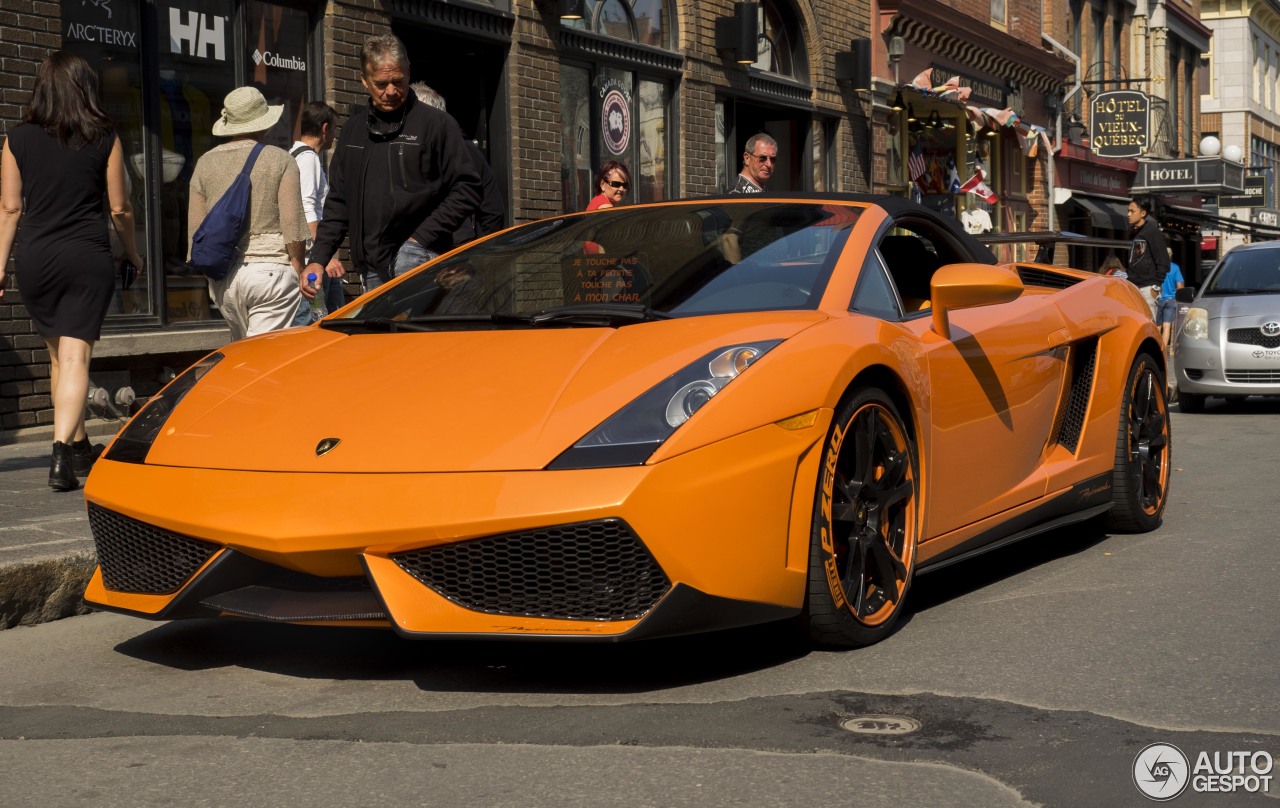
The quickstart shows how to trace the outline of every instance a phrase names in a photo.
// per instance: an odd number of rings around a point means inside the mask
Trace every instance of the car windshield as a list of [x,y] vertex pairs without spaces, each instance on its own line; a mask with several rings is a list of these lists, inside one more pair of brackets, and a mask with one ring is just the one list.
[[374,292],[346,315],[324,321],[323,327],[337,330],[398,331],[549,326],[616,326],[656,319],[720,313],[815,308],[861,208],[854,205],[789,202],[778,203],[718,200],[699,203],[611,209],[586,215],[565,216],[531,223],[457,252],[387,289]]
[[1253,249],[1233,251],[1226,256],[1206,287],[1204,295],[1227,295],[1261,293],[1280,293],[1280,249]]

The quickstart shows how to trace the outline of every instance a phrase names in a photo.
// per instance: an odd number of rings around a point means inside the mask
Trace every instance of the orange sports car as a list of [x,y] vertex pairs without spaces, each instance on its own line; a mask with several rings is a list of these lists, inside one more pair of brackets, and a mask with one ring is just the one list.
[[791,619],[820,644],[860,647],[890,634],[918,574],[1057,526],[1101,516],[1117,531],[1148,531],[1160,525],[1171,475],[1164,353],[1146,304],[1129,282],[1049,265],[1001,262],[951,220],[899,198],[836,195],[704,198],[561,216],[508,229],[420,266],[315,324],[236,342],[202,359],[150,400],[114,440],[88,480],[85,497],[100,564],[84,596],[90,606],[155,619],[209,617],[389,627],[405,637],[520,637],[617,641],[688,633]]

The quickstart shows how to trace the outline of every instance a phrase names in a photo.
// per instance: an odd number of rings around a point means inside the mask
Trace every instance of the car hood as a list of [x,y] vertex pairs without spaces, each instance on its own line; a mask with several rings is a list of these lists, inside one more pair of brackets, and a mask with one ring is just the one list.
[[1280,294],[1253,294],[1249,295],[1219,296],[1203,296],[1195,305],[1205,308],[1211,317],[1229,319],[1244,317],[1269,317],[1273,319],[1280,319]]
[[[240,470],[362,473],[524,470],[541,468],[613,413],[680,368],[718,348],[751,341],[788,338],[825,317],[817,312],[777,312],[676,319],[616,328],[568,328],[347,335],[318,328],[294,329],[228,345],[223,358],[179,403],[147,455],[147,464]],[[319,455],[318,445],[329,438],[339,441],[330,451]]]

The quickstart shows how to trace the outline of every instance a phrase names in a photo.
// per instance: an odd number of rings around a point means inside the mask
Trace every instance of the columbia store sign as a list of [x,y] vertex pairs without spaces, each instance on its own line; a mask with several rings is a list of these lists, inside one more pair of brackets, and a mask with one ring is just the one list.
[[255,49],[252,54],[252,59],[255,65],[265,64],[270,67],[300,71],[306,71],[306,65],[304,60],[293,56],[287,56],[269,51],[260,51]]

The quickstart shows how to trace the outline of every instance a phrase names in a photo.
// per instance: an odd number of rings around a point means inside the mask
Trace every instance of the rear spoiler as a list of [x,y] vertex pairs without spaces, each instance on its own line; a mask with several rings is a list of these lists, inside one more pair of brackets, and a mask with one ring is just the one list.
[[1030,243],[1038,246],[1035,263],[1053,264],[1056,244],[1080,247],[1093,247],[1127,252],[1131,246],[1131,242],[1126,240],[1088,236],[1068,231],[1026,231],[1011,233],[993,233],[979,234],[974,237],[989,247],[1001,244]]

